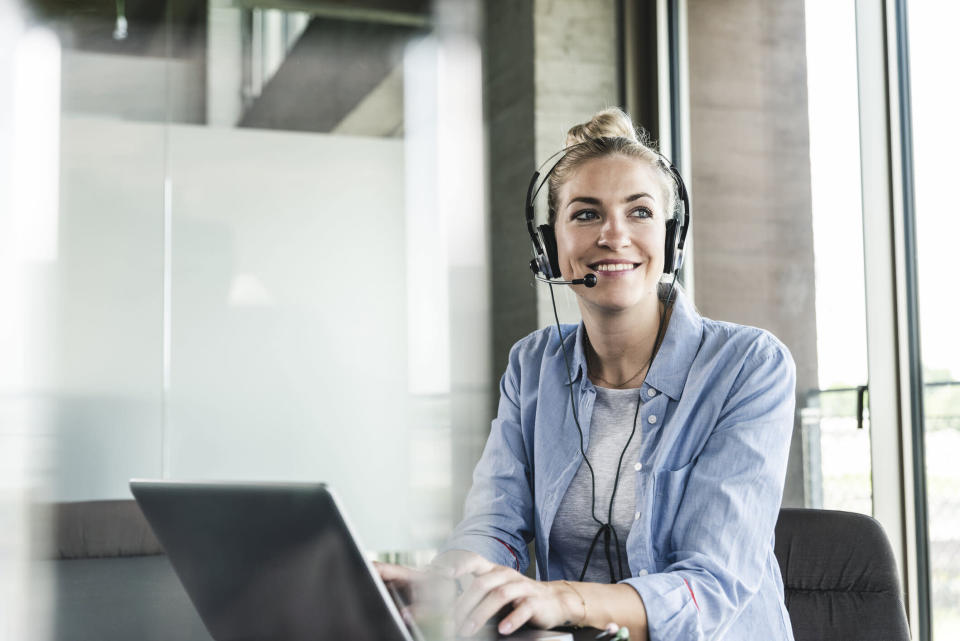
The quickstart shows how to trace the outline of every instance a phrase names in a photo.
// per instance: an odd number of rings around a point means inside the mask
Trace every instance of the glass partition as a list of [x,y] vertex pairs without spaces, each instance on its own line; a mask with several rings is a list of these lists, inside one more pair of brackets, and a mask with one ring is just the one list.
[[798,390],[804,402],[801,413],[807,507],[848,510],[873,515],[872,471],[867,370],[867,330],[864,285],[863,217],[861,205],[856,23],[853,4],[839,5],[810,1],[805,3],[812,206],[816,277],[818,389]]
[[[56,424],[55,459],[51,501],[65,502],[113,499],[128,496],[127,481],[132,477],[158,477],[161,472],[158,448],[163,432],[161,335],[163,250],[162,187],[166,169],[166,125],[170,87],[197,81],[184,57],[167,62],[168,26],[162,4],[130,14],[131,28],[125,34],[118,26],[119,17],[112,5],[94,6],[84,3],[38,3],[33,6],[35,21],[54,30],[62,46],[57,254],[52,264],[50,323],[54,357],[48,386]],[[178,116],[190,110],[185,105],[177,105]]]
[[278,4],[269,0],[99,4],[37,0],[24,5],[29,21],[52,31],[61,53],[57,194],[49,253],[29,277],[38,327],[27,358],[42,365],[24,391],[51,420],[43,426],[53,454],[47,500],[57,505],[129,498],[129,478],[325,481],[337,490],[368,549],[385,552],[431,549],[449,532],[465,488],[454,488],[454,465],[473,463],[489,423],[492,388],[487,352],[488,300],[479,52],[475,21],[443,20],[426,0]]
[[807,507],[851,511],[871,515],[873,511],[871,440],[868,402],[865,398],[866,386],[858,388],[841,388],[813,391],[806,396],[805,408],[801,409],[804,452]]

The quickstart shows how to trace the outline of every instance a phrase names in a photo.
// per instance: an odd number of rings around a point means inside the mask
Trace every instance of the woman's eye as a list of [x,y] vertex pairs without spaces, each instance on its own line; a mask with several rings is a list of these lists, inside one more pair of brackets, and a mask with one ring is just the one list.
[[580,210],[574,214],[573,219],[582,221],[593,220],[597,218],[596,212],[592,210]]
[[641,218],[653,218],[653,212],[649,208],[645,207],[639,207],[633,210],[632,210],[630,215]]

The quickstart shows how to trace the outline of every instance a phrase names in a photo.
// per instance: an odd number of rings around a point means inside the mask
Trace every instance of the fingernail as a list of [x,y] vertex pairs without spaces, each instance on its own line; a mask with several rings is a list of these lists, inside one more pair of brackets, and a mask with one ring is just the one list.
[[509,634],[513,629],[513,625],[509,622],[505,622],[501,623],[499,630],[501,634]]

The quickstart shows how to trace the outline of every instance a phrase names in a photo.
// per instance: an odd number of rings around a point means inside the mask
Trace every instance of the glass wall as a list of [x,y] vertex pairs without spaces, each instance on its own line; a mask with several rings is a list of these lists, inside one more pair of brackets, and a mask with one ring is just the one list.
[[[488,293],[478,24],[461,10],[453,21],[428,1],[295,3],[248,1],[104,3],[34,0],[17,9],[24,32],[43,33],[27,72],[51,90],[48,119],[31,128],[28,114],[0,130],[33,137],[38,172],[2,153],[1,175],[10,180],[13,217],[3,217],[4,230],[20,225],[20,236],[1,235],[5,258],[0,319],[4,347],[16,347],[18,359],[0,358],[0,410],[5,430],[29,430],[29,445],[46,451],[33,500],[54,506],[129,499],[130,478],[325,481],[338,493],[367,549],[380,553],[434,549],[451,528],[464,489],[450,487],[460,441],[475,443],[488,428],[492,389],[488,360]],[[2,456],[18,453],[3,440]]]
[[31,523],[31,502],[39,494],[49,469],[45,451],[49,448],[51,412],[44,386],[49,376],[49,292],[50,266],[56,249],[57,153],[60,54],[58,41],[51,34],[33,30],[16,6],[0,1],[0,525],[0,635],[11,638],[43,638],[48,630],[49,591],[37,587],[42,581],[37,568],[30,563],[30,556],[45,545],[45,532],[36,532]]
[[960,144],[960,130],[955,113],[960,104],[960,90],[941,73],[945,62],[960,57],[960,47],[950,26],[960,20],[960,8],[956,4],[911,0],[907,3],[913,145],[920,336],[922,354],[925,457],[933,640],[944,641],[960,637],[960,471],[956,463],[960,455],[960,342],[956,337],[955,317],[957,312],[955,266],[952,259],[956,237],[960,236],[960,221],[955,212],[953,187],[954,151]]
[[873,514],[872,472],[867,371],[867,353],[864,278],[863,224],[861,195],[856,26],[854,5],[808,1],[805,6],[810,134],[811,182],[816,281],[818,389],[798,390],[805,401],[802,418],[807,506]]

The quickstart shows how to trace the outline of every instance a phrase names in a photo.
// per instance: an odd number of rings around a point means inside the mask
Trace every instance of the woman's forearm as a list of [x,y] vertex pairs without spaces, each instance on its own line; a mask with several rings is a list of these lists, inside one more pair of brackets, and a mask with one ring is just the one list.
[[557,581],[557,586],[561,591],[565,590],[564,604],[572,624],[602,629],[611,622],[629,628],[631,639],[643,641],[648,640],[647,619],[644,603],[635,589],[626,584],[604,584],[598,583]]

